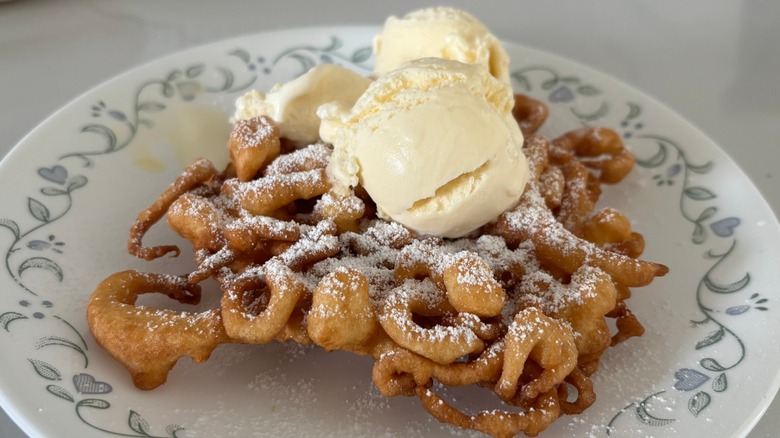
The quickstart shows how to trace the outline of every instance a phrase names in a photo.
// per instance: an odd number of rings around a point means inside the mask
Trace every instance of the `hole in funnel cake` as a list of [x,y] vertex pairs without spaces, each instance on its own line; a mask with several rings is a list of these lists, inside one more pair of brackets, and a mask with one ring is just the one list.
[[240,303],[242,307],[247,314],[253,317],[259,315],[262,311],[266,310],[269,303],[269,295],[270,291],[266,284],[259,288],[255,288],[244,291],[241,295]]

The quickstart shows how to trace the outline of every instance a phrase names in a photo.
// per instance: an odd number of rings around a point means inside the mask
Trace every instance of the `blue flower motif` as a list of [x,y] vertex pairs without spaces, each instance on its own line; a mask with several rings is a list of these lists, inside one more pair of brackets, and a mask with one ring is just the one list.
[[726,309],[725,312],[727,315],[734,316],[739,315],[745,313],[752,308],[754,308],[760,311],[767,311],[766,303],[770,300],[766,298],[760,298],[760,293],[754,293],[750,298],[751,304],[744,304],[740,305],[732,306]]
[[734,306],[730,307],[725,310],[725,313],[732,316],[739,315],[748,311],[752,307],[749,305],[737,305],[739,306]]
[[683,368],[675,372],[674,376],[676,380],[674,388],[681,391],[691,391],[699,387],[708,381],[710,377],[696,370],[688,368]]
[[[53,307],[54,305],[51,301],[45,300],[41,302],[41,306],[42,306],[47,309]],[[41,312],[35,312],[31,315],[36,319],[41,319],[45,318],[45,314]],[[18,303],[23,307],[31,307],[32,305],[33,304],[26,300],[23,300]]]
[[108,110],[108,115],[112,118],[118,121],[123,122],[127,120],[127,116],[122,111],[116,110]]
[[28,242],[27,245],[28,248],[33,250],[42,251],[49,249],[53,251],[61,254],[62,252],[61,247],[65,245],[63,242],[57,241],[55,235],[48,235],[48,241],[40,240],[33,240]]
[[729,237],[733,235],[736,227],[737,227],[741,224],[741,220],[737,217],[726,217],[728,218],[721,219],[710,224],[710,228],[717,236],[722,237]]
[[563,103],[572,101],[574,98],[574,94],[570,88],[566,86],[560,86],[549,94],[548,100],[553,103]]
[[[631,125],[631,124],[630,120],[626,119],[621,122],[620,127],[628,129]],[[642,122],[638,122],[633,125],[633,130],[641,130],[644,126]],[[630,130],[626,130],[623,134],[623,138],[630,138],[632,137],[634,133]]]
[[266,65],[266,58],[263,56],[257,56],[253,61],[249,59],[249,55],[245,54],[244,60],[246,64],[247,69],[251,71],[256,71],[259,69],[266,75],[271,73],[271,68]]

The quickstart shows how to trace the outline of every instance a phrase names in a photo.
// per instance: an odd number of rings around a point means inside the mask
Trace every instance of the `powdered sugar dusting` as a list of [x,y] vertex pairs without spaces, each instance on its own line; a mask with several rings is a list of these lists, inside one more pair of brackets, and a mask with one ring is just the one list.
[[271,120],[265,116],[261,116],[256,118],[246,119],[237,121],[231,131],[231,137],[232,143],[240,149],[246,149],[255,148],[272,138],[276,129]]
[[326,166],[332,151],[332,146],[319,142],[305,148],[286,154],[280,156],[267,166],[264,172],[265,176],[288,174],[314,168],[322,168]]

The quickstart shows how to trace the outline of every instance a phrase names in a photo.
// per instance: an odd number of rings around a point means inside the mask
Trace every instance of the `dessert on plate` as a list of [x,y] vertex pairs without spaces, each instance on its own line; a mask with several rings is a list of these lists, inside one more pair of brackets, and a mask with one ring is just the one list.
[[[106,278],[93,292],[86,314],[95,339],[127,368],[136,387],[150,390],[164,383],[171,368],[185,355],[204,362],[216,346],[226,343],[264,344],[274,341],[316,345],[328,351],[341,350],[374,358],[372,381],[385,396],[413,396],[437,420],[496,436],[537,435],[561,415],[582,413],[596,399],[590,379],[608,348],[644,331],[626,304],[632,287],[645,286],[668,271],[665,266],[639,259],[645,242],[622,213],[612,208],[595,209],[603,184],[618,184],[633,167],[633,156],[613,130],[586,127],[549,139],[534,135],[548,114],[545,104],[511,91],[507,55],[496,38],[471,14],[448,8],[431,8],[388,20],[374,42],[377,69],[367,78],[335,65],[322,65],[267,92],[251,91],[237,100],[233,129],[226,144],[231,164],[219,170],[206,160],[197,160],[139,215],[130,231],[128,250],[146,260],[181,252],[175,245],[145,247],[142,236],[164,216],[170,228],[191,242],[197,269],[185,275],[123,271]],[[202,295],[199,283],[211,277],[220,283],[220,307],[198,312],[181,312],[136,305],[139,294],[161,293],[183,303],[197,303]],[[504,407],[466,413],[442,396],[441,386],[474,386],[494,393]]]

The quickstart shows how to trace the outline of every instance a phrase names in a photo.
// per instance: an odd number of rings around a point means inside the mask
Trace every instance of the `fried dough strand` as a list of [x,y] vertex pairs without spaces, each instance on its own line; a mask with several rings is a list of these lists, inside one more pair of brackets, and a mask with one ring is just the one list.
[[87,322],[97,342],[127,368],[135,385],[141,389],[149,390],[165,383],[169,371],[181,357],[189,356],[196,362],[205,362],[217,345],[234,341],[225,333],[219,309],[212,309],[197,313],[157,309],[136,305],[137,296],[148,293],[160,293],[184,304],[197,304],[200,300],[200,287],[186,282],[183,278],[164,274],[144,273],[130,270],[116,273],[105,279],[93,293],[87,307]]
[[128,250],[131,255],[148,260],[152,260],[173,252],[175,257],[180,254],[180,249],[174,245],[168,245],[152,247],[144,247],[142,243],[143,237],[150,228],[166,214],[173,203],[186,193],[197,187],[201,186],[210,181],[217,173],[211,162],[205,159],[199,159],[187,168],[183,174],[157,199],[153,205],[139,214],[130,231],[130,236],[128,240]]

